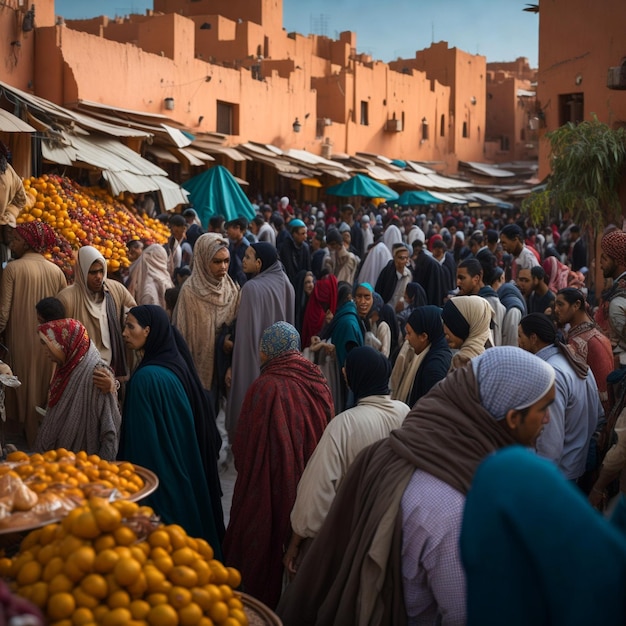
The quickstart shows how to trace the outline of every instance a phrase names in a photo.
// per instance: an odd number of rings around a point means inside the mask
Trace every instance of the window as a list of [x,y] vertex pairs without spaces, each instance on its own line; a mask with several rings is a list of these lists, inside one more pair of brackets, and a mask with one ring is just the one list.
[[463,122],[462,131],[462,137],[464,138],[468,138],[469,136],[469,131],[468,122],[466,121]]
[[500,137],[500,150],[504,152],[508,152],[510,150],[510,146],[509,137],[504,135]]
[[445,136],[445,115],[442,114],[440,118],[440,136],[443,137]]
[[363,125],[369,125],[368,114],[368,102],[366,101],[361,101],[360,106],[360,124]]
[[577,124],[584,120],[584,93],[572,93],[572,94],[559,95],[559,108],[560,124],[561,126],[569,122]]
[[422,141],[425,141],[429,139],[429,126],[428,121],[426,117],[422,118]]
[[229,135],[239,135],[238,120],[238,105],[221,101],[217,101],[217,117],[216,132]]

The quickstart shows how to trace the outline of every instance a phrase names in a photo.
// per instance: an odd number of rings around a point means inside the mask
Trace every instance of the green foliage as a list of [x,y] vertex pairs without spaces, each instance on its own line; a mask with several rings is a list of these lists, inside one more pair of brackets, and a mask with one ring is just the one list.
[[613,131],[607,124],[599,122],[593,113],[592,119],[578,124],[569,123],[545,135],[551,145],[551,160],[552,172],[545,190],[531,195],[522,203],[523,210],[529,214],[535,223],[540,223],[550,216],[562,212],[569,211],[574,221],[583,227],[588,227],[597,232],[609,223],[620,221],[622,210],[619,200],[618,191],[626,163],[626,131],[623,127]]

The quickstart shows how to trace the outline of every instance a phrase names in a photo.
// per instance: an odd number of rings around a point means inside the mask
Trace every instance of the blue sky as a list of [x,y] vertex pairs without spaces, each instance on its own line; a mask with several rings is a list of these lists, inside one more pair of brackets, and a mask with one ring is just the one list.
[[[538,14],[522,12],[526,1],[510,0],[378,0],[283,0],[283,15],[284,25],[288,32],[324,34],[334,38],[342,31],[351,30],[357,32],[357,50],[384,61],[414,56],[415,51],[428,47],[432,41],[447,41],[450,46],[486,56],[488,62],[511,61],[520,56],[528,57],[532,67],[537,67],[538,49]],[[103,14],[111,16],[145,12],[145,8],[153,8],[152,0],[99,0],[95,2],[83,0],[56,0],[56,13],[68,19],[91,17]]]

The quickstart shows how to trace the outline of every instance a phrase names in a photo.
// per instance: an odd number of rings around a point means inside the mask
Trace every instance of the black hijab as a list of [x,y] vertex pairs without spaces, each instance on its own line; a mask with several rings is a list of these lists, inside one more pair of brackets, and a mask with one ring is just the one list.
[[225,532],[221,499],[222,494],[217,462],[221,445],[221,438],[217,429],[216,419],[210,395],[202,386],[186,342],[177,329],[172,326],[164,309],[156,305],[144,305],[131,308],[129,314],[133,315],[141,326],[151,328],[144,347],[144,356],[136,371],[148,365],[156,365],[168,369],[181,381],[191,406],[196,436],[208,486],[218,535],[221,542]]
[[388,395],[390,392],[388,384],[391,373],[391,366],[389,360],[382,354],[370,346],[355,347],[348,353],[345,362],[346,377],[349,388],[353,391],[356,403],[360,398],[376,395]]

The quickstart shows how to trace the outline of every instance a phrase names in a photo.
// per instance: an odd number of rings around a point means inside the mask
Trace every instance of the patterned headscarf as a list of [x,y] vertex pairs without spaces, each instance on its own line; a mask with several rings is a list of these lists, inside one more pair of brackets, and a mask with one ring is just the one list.
[[260,343],[260,351],[267,356],[268,361],[280,355],[289,351],[300,351],[300,337],[298,331],[290,324],[280,320],[269,327],[263,332]]
[[86,329],[78,320],[67,318],[44,323],[37,328],[39,336],[55,355],[62,358],[63,362],[55,371],[50,387],[48,406],[52,407],[59,401],[68,383],[71,373],[78,365],[89,350],[90,340]]
[[17,225],[16,232],[27,244],[31,249],[37,253],[41,253],[55,244],[56,239],[56,235],[54,231],[47,223],[40,221],[33,221]]
[[611,258],[621,265],[626,265],[626,232],[617,230],[609,233],[604,236],[601,241],[601,249]]
[[503,420],[510,409],[521,410],[529,407],[546,395],[555,382],[555,373],[552,366],[540,358],[519,348],[510,346],[488,348],[482,355],[471,360],[471,365],[477,380],[481,404],[496,420]]

